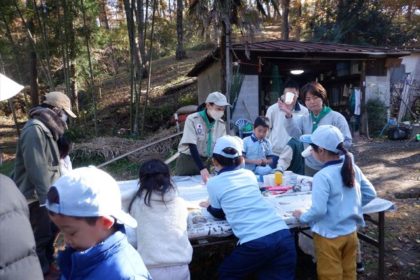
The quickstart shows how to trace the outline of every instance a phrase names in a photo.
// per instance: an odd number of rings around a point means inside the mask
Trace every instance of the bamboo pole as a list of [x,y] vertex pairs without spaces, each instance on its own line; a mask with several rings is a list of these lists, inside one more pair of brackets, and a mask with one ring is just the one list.
[[156,144],[172,138],[178,136],[182,134],[184,132],[180,132],[173,134],[158,140],[152,142],[144,146],[140,147],[136,149],[126,153],[110,160],[97,166],[97,168],[101,168],[109,164],[127,156],[131,154],[147,148],[152,146]]

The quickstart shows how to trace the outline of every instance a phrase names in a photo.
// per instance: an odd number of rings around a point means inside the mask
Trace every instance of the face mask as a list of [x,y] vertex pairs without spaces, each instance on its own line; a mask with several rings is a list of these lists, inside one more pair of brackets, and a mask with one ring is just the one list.
[[62,121],[66,123],[68,119],[68,118],[67,114],[63,112],[60,117]]
[[216,120],[220,120],[223,117],[224,113],[223,111],[209,110],[208,112],[211,117]]

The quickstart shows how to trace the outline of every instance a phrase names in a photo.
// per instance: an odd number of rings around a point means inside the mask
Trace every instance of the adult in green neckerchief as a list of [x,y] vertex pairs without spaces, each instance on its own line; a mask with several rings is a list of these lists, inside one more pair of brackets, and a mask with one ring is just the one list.
[[[290,136],[297,139],[304,134],[310,134],[316,130],[319,125],[332,125],[338,128],[344,136],[344,145],[347,150],[352,146],[352,138],[349,126],[344,116],[338,112],[331,109],[328,105],[327,93],[324,87],[319,82],[311,82],[302,87],[301,91],[306,106],[310,113],[309,115],[298,117],[292,116],[292,108],[288,105],[284,103],[279,104],[280,109],[284,111],[286,119],[285,125],[286,129]],[[304,151],[302,154],[306,154],[305,161],[305,175],[312,176],[323,167],[323,164],[317,161],[311,154]],[[308,144],[305,144],[305,148],[307,148]]]
[[179,156],[176,162],[175,175],[184,176],[201,175],[202,179],[206,183],[209,177],[210,160],[212,155],[212,151],[216,141],[220,137],[226,134],[226,128],[224,120],[222,119],[226,106],[230,105],[227,101],[226,96],[219,92],[211,92],[208,96],[205,102],[205,109],[192,114],[188,116],[185,122],[182,138],[178,147]]

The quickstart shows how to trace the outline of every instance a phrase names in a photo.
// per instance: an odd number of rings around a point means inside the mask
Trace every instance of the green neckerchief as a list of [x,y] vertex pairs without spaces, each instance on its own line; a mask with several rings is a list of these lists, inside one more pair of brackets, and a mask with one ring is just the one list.
[[206,109],[205,110],[199,111],[199,115],[201,116],[205,123],[207,128],[207,137],[208,135],[207,142],[207,156],[210,157],[212,153],[211,149],[212,145],[212,135],[211,131],[214,126],[215,122],[211,123],[210,122],[207,116]]
[[320,113],[316,116],[312,113],[314,112],[310,112],[312,120],[313,125],[312,128],[312,132],[314,132],[322,118],[330,112],[332,111],[330,107],[324,105]]

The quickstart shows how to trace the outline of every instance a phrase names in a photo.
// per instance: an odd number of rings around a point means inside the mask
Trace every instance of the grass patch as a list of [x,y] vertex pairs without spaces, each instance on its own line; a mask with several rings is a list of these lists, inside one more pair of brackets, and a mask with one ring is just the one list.
[[[112,176],[117,180],[123,180],[138,179],[138,172],[140,164],[135,162],[133,162],[127,159],[123,158],[123,159],[118,160],[107,165],[101,168]],[[105,162],[105,160],[102,156],[88,157],[78,156],[72,160],[73,169],[75,168],[93,165],[93,166],[97,166]]]
[[4,161],[0,167],[0,173],[4,174],[5,175],[10,176],[14,168],[14,164],[15,160],[6,160],[8,161]]

